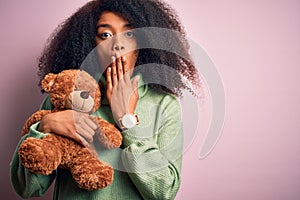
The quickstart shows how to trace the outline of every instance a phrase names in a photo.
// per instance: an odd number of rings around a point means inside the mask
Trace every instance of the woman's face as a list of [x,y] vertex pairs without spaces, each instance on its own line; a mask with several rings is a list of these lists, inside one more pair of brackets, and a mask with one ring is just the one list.
[[110,64],[113,56],[118,57],[122,56],[125,57],[127,65],[125,66],[128,68],[123,71],[127,71],[134,68],[138,55],[137,44],[134,32],[132,30],[133,28],[129,22],[116,13],[107,11],[101,14],[97,23],[97,31],[95,39],[99,56],[100,63],[103,67],[107,68]]

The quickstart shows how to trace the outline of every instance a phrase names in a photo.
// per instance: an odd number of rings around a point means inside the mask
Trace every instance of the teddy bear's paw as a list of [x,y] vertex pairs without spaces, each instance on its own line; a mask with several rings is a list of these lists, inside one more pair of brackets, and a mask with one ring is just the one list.
[[98,162],[88,162],[81,164],[81,168],[80,171],[75,172],[75,175],[73,172],[73,176],[79,187],[90,191],[95,190],[101,189],[107,187],[113,180],[113,172],[114,174],[113,168],[109,165],[99,160],[96,161]]
[[98,118],[94,118],[95,122],[99,125],[99,129],[97,130],[96,134],[98,137],[98,139],[103,146],[109,149],[120,147],[122,143],[122,135],[118,129],[112,124],[108,122],[101,118],[97,117]]
[[111,129],[108,127],[101,127],[101,128],[98,134],[98,139],[104,147],[109,148],[107,149],[117,148],[115,147],[120,147],[122,143],[122,136],[119,132],[114,130],[115,129]]
[[61,153],[50,143],[49,142],[34,138],[27,138],[20,146],[18,151],[19,157],[23,166],[27,168],[29,170],[35,173],[47,175],[51,173],[54,169],[55,170],[61,161]]

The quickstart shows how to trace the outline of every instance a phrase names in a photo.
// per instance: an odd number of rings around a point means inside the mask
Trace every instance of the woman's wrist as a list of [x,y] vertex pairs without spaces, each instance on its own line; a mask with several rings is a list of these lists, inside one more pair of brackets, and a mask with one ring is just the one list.
[[137,114],[125,113],[125,114],[118,118],[117,120],[117,124],[119,128],[123,131],[128,130],[126,129],[130,129],[138,125],[140,122]]

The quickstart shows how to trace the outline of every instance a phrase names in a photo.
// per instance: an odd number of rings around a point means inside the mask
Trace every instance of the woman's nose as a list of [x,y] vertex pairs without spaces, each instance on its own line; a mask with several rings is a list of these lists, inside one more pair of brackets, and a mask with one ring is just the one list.
[[125,49],[124,45],[118,44],[114,44],[113,47],[113,51],[120,51]]
[[112,46],[112,50],[115,51],[121,51],[125,49],[125,46],[123,41],[121,37],[122,36],[117,35],[115,37],[114,35]]

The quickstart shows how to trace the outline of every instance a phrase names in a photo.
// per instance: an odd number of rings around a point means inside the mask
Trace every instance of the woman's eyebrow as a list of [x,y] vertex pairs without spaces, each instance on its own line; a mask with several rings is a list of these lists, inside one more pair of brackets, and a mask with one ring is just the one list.
[[96,29],[100,28],[101,27],[107,28],[111,28],[111,25],[107,24],[100,24],[98,25],[97,25]]
[[128,23],[123,26],[125,27],[132,27],[134,26],[130,23]]
[[[109,24],[98,24],[96,28],[97,29],[101,27],[105,28],[109,28],[113,27]],[[129,27],[129,28],[133,27],[132,24],[128,23],[123,26],[123,27],[127,27],[125,28]]]

